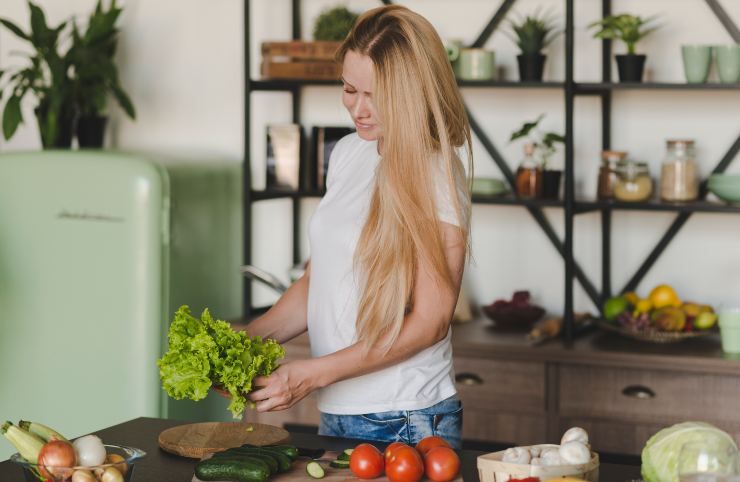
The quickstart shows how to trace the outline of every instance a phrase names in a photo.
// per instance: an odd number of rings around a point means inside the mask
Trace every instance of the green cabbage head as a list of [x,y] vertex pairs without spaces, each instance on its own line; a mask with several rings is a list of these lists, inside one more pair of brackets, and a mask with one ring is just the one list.
[[708,423],[691,421],[677,424],[659,431],[648,440],[642,452],[642,462],[641,473],[645,482],[678,482],[678,461],[681,448],[685,443],[694,442],[699,442],[722,451],[732,448],[737,449],[735,442],[729,434]]

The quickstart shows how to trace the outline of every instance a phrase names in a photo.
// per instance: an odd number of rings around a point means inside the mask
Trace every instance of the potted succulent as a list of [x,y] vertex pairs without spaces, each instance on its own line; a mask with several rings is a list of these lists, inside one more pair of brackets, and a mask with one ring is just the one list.
[[544,117],[544,113],[534,121],[524,123],[521,128],[513,133],[510,138],[510,142],[522,138],[528,139],[528,146],[534,149],[533,154],[539,157],[539,165],[542,176],[542,184],[541,193],[543,198],[550,199],[557,199],[559,195],[560,182],[562,175],[562,170],[552,169],[549,165],[551,157],[556,153],[556,143],[565,143],[565,139],[562,135],[552,132],[543,132],[537,127]]
[[542,52],[553,40],[561,32],[555,29],[553,14],[540,14],[539,10],[533,14],[510,22],[512,32],[507,35],[519,46],[520,52],[517,58],[520,81],[530,81],[541,82],[546,58]]
[[9,92],[3,111],[2,119],[3,135],[6,140],[12,137],[23,120],[21,102],[28,93],[36,97],[37,103],[34,112],[37,119],[43,148],[70,148],[73,134],[73,124],[76,113],[72,92],[73,88],[68,59],[59,53],[57,46],[60,35],[67,25],[66,20],[55,27],[48,26],[42,9],[37,5],[29,1],[31,31],[27,33],[9,20],[0,17],[0,23],[15,35],[31,44],[33,52],[27,55],[29,62],[25,67],[10,71],[0,71],[0,92]]
[[107,122],[106,112],[109,96],[113,96],[124,111],[132,120],[136,117],[134,107],[128,96],[120,86],[117,69],[113,60],[116,49],[119,31],[115,26],[122,9],[116,6],[116,0],[112,0],[107,10],[103,8],[102,1],[98,0],[96,7],[89,19],[85,32],[80,32],[75,21],[72,25],[72,45],[67,55],[74,68],[75,101],[79,113],[76,132],[80,147],[103,147],[105,126]]
[[652,24],[655,17],[644,18],[628,14],[621,14],[606,17],[590,24],[589,28],[600,28],[593,37],[603,39],[617,39],[623,41],[627,47],[627,53],[615,55],[617,63],[620,82],[642,82],[644,67],[646,56],[642,54],[636,54],[636,44],[642,39],[658,27]]

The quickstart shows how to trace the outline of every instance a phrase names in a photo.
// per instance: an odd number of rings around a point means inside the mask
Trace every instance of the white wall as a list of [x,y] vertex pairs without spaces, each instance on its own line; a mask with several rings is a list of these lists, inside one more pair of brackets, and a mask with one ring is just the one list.
[[[122,21],[120,64],[122,80],[138,109],[138,120],[133,123],[114,111],[112,143],[119,148],[216,151],[234,161],[243,157],[242,2],[237,0],[200,1],[192,0],[128,0]],[[614,93],[612,144],[649,163],[657,174],[667,137],[696,138],[702,174],[708,173],[740,133],[740,94],[736,92],[635,91]],[[557,314],[563,307],[563,265],[554,249],[523,207],[475,206],[473,231],[474,264],[467,270],[466,283],[476,304],[486,303],[520,289],[530,289],[538,302]],[[716,304],[740,305],[740,217],[731,215],[695,214],[641,284],[641,294],[660,282],[672,283],[683,297]],[[686,43],[720,44],[732,41],[702,0],[614,0],[614,13],[658,14],[662,27],[639,46],[648,55],[647,76],[654,81],[683,82],[679,45]],[[560,91],[534,90],[467,89],[462,92],[472,111],[512,166],[516,166],[521,146],[507,143],[508,135],[524,121],[546,112],[544,128],[563,131],[565,101]],[[631,276],[675,215],[664,213],[617,212],[613,222],[613,288],[619,289]],[[283,276],[290,264],[290,203],[279,200],[259,203],[254,210],[254,263]],[[431,19],[444,39],[472,41],[491,16],[497,3],[483,0],[408,0],[401,2]],[[600,113],[597,99],[580,97],[575,105],[577,192],[585,197],[594,196],[600,147]],[[264,132],[265,124],[290,121],[290,96],[280,93],[252,94],[252,171],[256,188],[263,185]],[[252,0],[252,77],[259,76],[259,42],[290,37],[290,0]],[[576,81],[598,81],[600,76],[600,45],[585,27],[600,16],[600,1],[576,0]],[[338,87],[305,88],[302,104],[305,126],[349,123],[341,107]],[[576,219],[575,248],[578,260],[595,284],[600,285],[600,234],[598,214],[586,214]],[[371,0],[305,0],[303,36],[309,39],[313,19],[322,9],[339,3],[360,10],[381,4]],[[488,42],[508,78],[515,78],[515,47],[500,30]],[[42,1],[42,5],[54,22],[74,12],[87,12],[94,0]],[[549,49],[545,78],[559,80],[564,76],[563,37],[558,38]],[[39,147],[34,122],[27,122],[12,141],[0,143],[0,150]],[[495,166],[477,141],[474,150],[476,176],[499,176]],[[25,1],[3,0],[0,14],[27,25]],[[563,0],[519,0],[513,10],[527,14],[542,4],[562,13]],[[9,65],[8,51],[18,46],[3,29],[0,33],[0,66]],[[303,204],[304,256],[309,256],[304,226],[317,201],[307,199]],[[721,0],[728,13],[740,24],[740,1]],[[562,236],[562,210],[548,209],[545,213]],[[576,288],[576,309],[593,309],[584,293]],[[270,301],[273,296],[257,287],[257,302]],[[25,118],[32,120],[28,103]],[[740,163],[730,170],[740,172]]]

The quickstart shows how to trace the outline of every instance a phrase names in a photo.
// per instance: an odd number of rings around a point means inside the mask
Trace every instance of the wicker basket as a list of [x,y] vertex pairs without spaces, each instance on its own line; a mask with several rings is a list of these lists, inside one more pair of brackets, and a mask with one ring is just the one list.
[[[504,451],[501,451],[482,455],[477,458],[477,465],[480,482],[506,482],[510,479],[516,479],[528,477],[537,477],[544,482],[546,480],[568,476],[582,479],[592,482],[597,482],[599,477],[599,458],[597,453],[593,452],[591,459],[587,464],[571,465],[547,466],[508,463],[502,462]],[[558,447],[557,445],[544,444],[536,446],[541,448]]]

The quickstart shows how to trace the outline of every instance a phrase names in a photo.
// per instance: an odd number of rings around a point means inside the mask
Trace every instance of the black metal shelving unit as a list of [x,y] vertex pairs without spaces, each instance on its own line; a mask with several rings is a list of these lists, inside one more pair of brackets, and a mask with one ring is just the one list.
[[[592,302],[598,307],[612,294],[611,279],[611,218],[614,211],[676,212],[676,218],[648,256],[621,291],[634,289],[694,212],[740,214],[740,206],[704,200],[707,193],[706,184],[702,184],[699,201],[684,203],[668,203],[657,200],[635,203],[576,199],[574,188],[574,154],[573,131],[574,105],[577,96],[600,96],[602,113],[601,120],[602,149],[611,148],[611,108],[614,96],[623,91],[740,91],[740,84],[613,83],[611,68],[612,48],[610,40],[602,40],[602,82],[577,83],[573,77],[574,45],[574,0],[565,0],[565,80],[561,82],[475,81],[457,81],[462,89],[547,89],[563,93],[565,106],[565,149],[564,194],[562,200],[522,199],[512,195],[494,196],[473,195],[474,204],[520,206],[527,210],[546,235],[563,259],[565,270],[564,311],[566,340],[571,340],[573,335],[573,281],[578,281]],[[244,263],[251,263],[252,203],[272,199],[290,199],[293,207],[293,263],[300,262],[300,204],[302,199],[322,196],[323,192],[315,190],[252,190],[250,167],[251,91],[283,91],[292,93],[292,121],[300,125],[300,106],[302,89],[307,86],[339,86],[341,82],[322,80],[253,80],[250,71],[250,0],[246,0],[244,10],[245,119],[244,206]],[[575,216],[596,211],[601,214],[602,276],[600,290],[587,276],[575,258],[573,251],[573,224]],[[515,174],[468,108],[471,129],[513,189]],[[471,46],[482,47],[516,1],[503,0],[491,19]],[[703,0],[735,41],[740,43],[740,31],[717,0]],[[542,211],[546,208],[563,208],[564,238],[560,238]],[[740,134],[712,171],[719,174],[725,170],[740,151]],[[292,38],[301,39],[301,0],[292,0]],[[265,309],[253,307],[251,301],[251,282],[244,280],[245,317]],[[602,16],[611,14],[613,0],[602,0]],[[390,0],[381,0],[385,4],[391,4]]]

